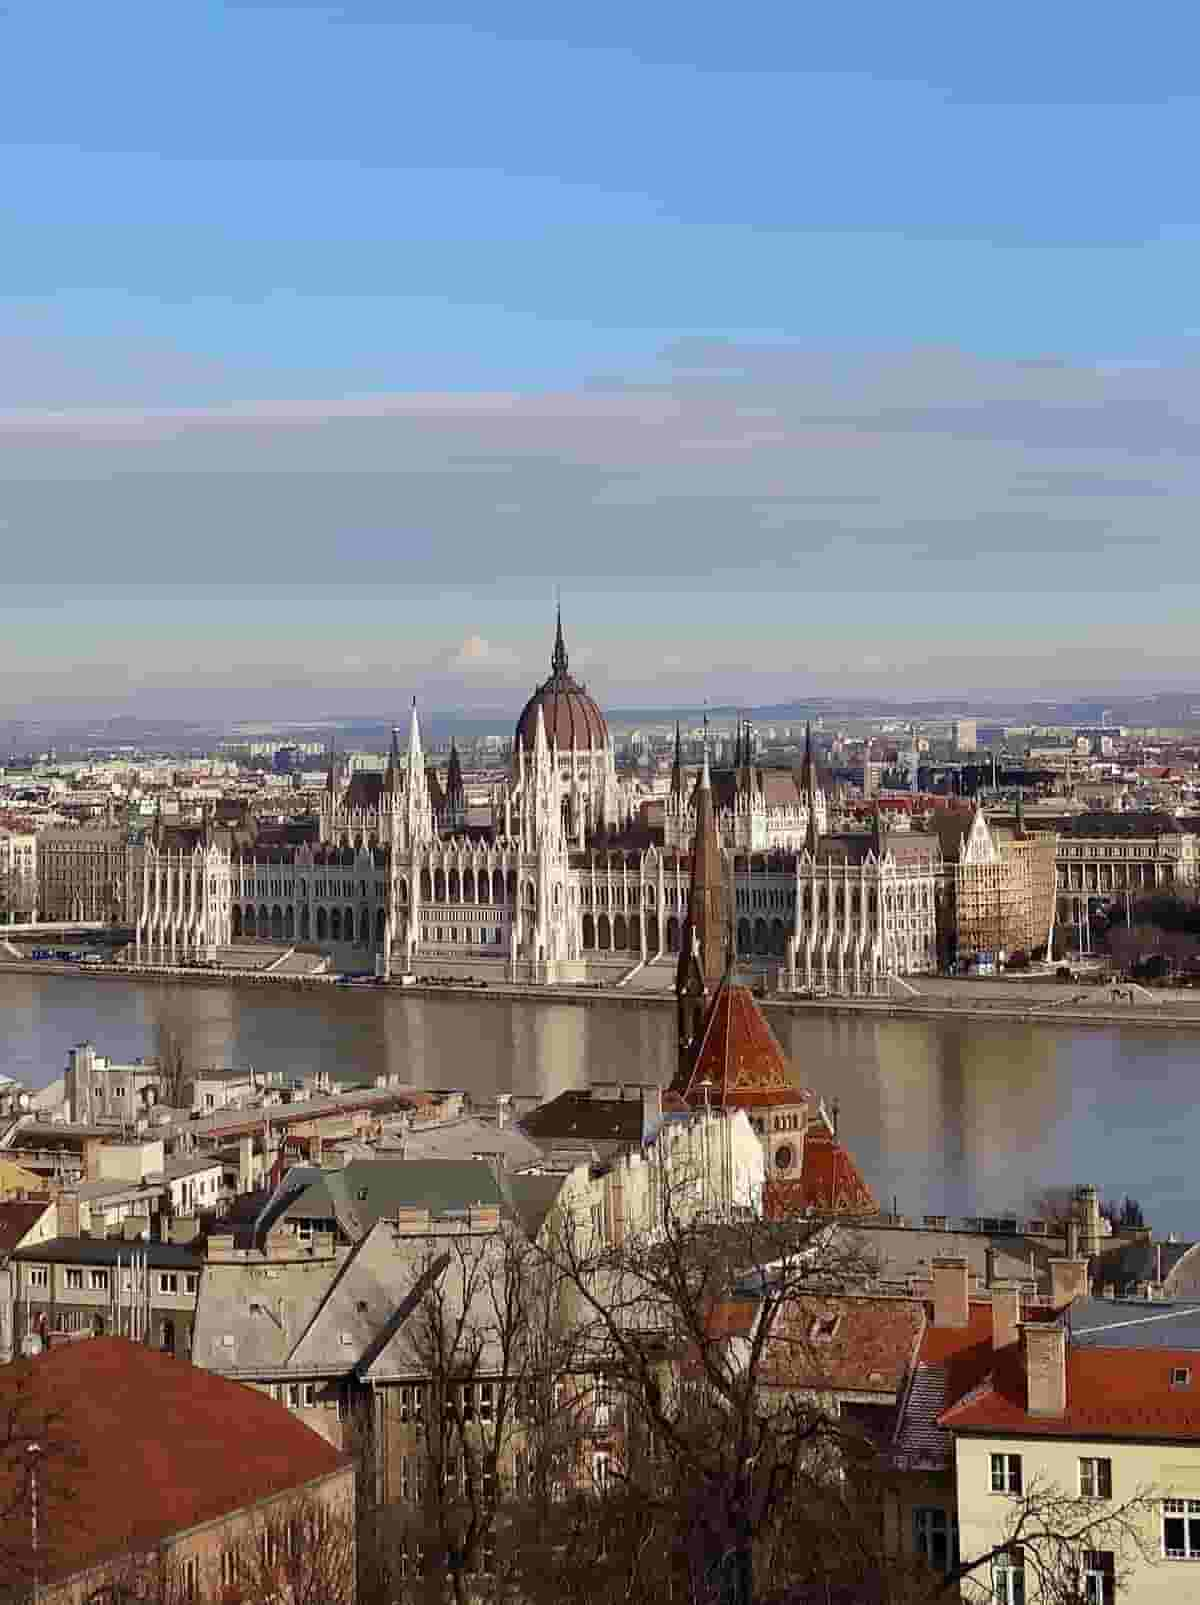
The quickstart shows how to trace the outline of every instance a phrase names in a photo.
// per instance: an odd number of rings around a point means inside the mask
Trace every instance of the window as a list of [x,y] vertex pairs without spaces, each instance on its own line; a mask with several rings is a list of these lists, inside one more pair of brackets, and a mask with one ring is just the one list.
[[933,1570],[945,1574],[958,1564],[958,1539],[957,1518],[949,1515],[945,1509],[933,1507],[919,1507],[914,1509],[914,1546],[916,1554],[922,1557]]
[[991,1472],[991,1492],[996,1493],[1018,1495],[1022,1493],[1022,1457],[1018,1454],[994,1454],[990,1456]]
[[592,1456],[592,1470],[593,1484],[596,1491],[601,1494],[606,1493],[610,1486],[612,1470],[611,1457],[607,1452],[598,1452]]
[[185,1291],[189,1294],[194,1294],[198,1292],[199,1273],[185,1273]]
[[402,1423],[420,1423],[424,1416],[424,1385],[402,1385],[399,1390],[399,1403],[400,1419]]
[[47,1289],[49,1284],[48,1266],[32,1266],[29,1268],[28,1283],[30,1288]]
[[1112,1464],[1110,1458],[1081,1458],[1079,1462],[1079,1489],[1081,1497],[1107,1499],[1112,1497]]
[[481,1422],[488,1423],[492,1422],[494,1417],[495,1395],[495,1384],[489,1381],[479,1383],[479,1418]]
[[189,1555],[181,1562],[180,1578],[182,1597],[189,1602],[197,1600],[199,1593],[199,1563],[197,1555]]
[[173,1294],[178,1292],[178,1273],[160,1273],[158,1279],[159,1294]]
[[597,1429],[607,1429],[610,1424],[612,1411],[610,1386],[606,1376],[598,1375],[595,1382],[594,1399],[594,1424]]
[[313,1382],[307,1382],[302,1385],[301,1403],[303,1408],[314,1408],[317,1403],[317,1384]]
[[302,1392],[301,1385],[297,1383],[289,1383],[287,1386],[287,1394],[286,1401],[288,1408],[294,1410],[300,1408],[301,1404]]
[[533,1490],[532,1458],[528,1450],[518,1450],[514,1452],[513,1471],[513,1492],[518,1498],[531,1497]]
[[1105,1551],[1085,1551],[1083,1555],[1083,1598],[1086,1605],[1114,1605],[1115,1595],[1115,1570],[1113,1553]]
[[107,1270],[101,1269],[92,1269],[89,1274],[88,1286],[91,1291],[99,1291],[106,1292],[109,1288],[109,1274]]
[[1167,1559],[1200,1559],[1200,1499],[1165,1499],[1162,1508],[1162,1531],[1163,1553]]
[[220,1573],[222,1587],[229,1588],[236,1586],[241,1575],[240,1554],[236,1548],[228,1548],[221,1551]]
[[83,1286],[83,1274],[82,1269],[68,1268],[65,1274],[65,1284],[67,1289],[72,1290],[82,1290]]
[[1190,1384],[1190,1369],[1186,1367],[1176,1367],[1171,1369],[1170,1384],[1172,1388],[1187,1388]]
[[1023,1552],[1020,1546],[1013,1546],[993,1561],[993,1593],[998,1605],[1025,1605],[1025,1580],[1023,1562]]

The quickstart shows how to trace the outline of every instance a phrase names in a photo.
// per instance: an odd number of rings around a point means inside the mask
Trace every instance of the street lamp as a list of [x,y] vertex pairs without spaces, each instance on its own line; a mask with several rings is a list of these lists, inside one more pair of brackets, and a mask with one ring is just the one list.
[[38,1539],[38,1465],[42,1446],[37,1442],[30,1442],[26,1447],[30,1476],[30,1520],[33,1586],[33,1605],[38,1605],[40,1594],[40,1573]]

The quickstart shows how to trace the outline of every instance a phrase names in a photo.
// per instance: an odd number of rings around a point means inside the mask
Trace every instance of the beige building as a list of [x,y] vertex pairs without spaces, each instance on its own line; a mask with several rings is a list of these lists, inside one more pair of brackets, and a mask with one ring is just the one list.
[[940,837],[946,870],[941,921],[942,950],[946,962],[969,959],[980,953],[1004,955],[1046,947],[1051,937],[1055,913],[1055,838],[1051,831],[1026,832],[1020,812],[1013,828],[990,825],[979,807],[971,815],[952,811],[935,816],[934,827]]
[[126,828],[119,825],[85,825],[76,827],[53,827],[40,834],[37,860],[40,914],[45,921],[99,921],[121,925],[128,919],[131,849]]

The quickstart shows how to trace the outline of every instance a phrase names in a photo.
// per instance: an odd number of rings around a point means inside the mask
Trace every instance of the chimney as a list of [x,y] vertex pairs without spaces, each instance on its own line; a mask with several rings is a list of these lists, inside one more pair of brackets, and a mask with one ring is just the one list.
[[93,1182],[102,1179],[100,1172],[101,1167],[100,1152],[103,1143],[101,1138],[84,1138],[82,1145],[82,1154],[84,1177],[84,1181]]
[[1056,1310],[1061,1310],[1079,1297],[1086,1297],[1089,1291],[1088,1260],[1077,1258],[1050,1259],[1052,1304]]
[[1079,1249],[1079,1224],[1074,1220],[1069,1220],[1066,1224],[1066,1239],[1065,1243],[1066,1255],[1067,1259],[1074,1259],[1078,1257]]
[[244,1194],[253,1190],[253,1136],[245,1135],[239,1138],[238,1153],[239,1157],[238,1192]]
[[996,1285],[997,1279],[996,1271],[997,1263],[997,1251],[993,1245],[988,1244],[985,1249],[985,1285],[990,1288]]
[[1021,1292],[1019,1286],[1012,1282],[996,1282],[992,1288],[992,1306],[993,1326],[992,1341],[994,1350],[1005,1348],[1017,1341],[1021,1315]]
[[499,1093],[496,1099],[497,1129],[501,1130],[505,1129],[511,1102],[511,1093]]
[[1094,1185],[1088,1184],[1079,1188],[1076,1195],[1076,1212],[1081,1223],[1080,1250],[1084,1255],[1091,1257],[1101,1253],[1104,1240],[1102,1230],[1098,1193]]
[[967,1326],[969,1317],[968,1289],[969,1283],[967,1258],[961,1256],[934,1258],[932,1262],[933,1284],[934,1323],[938,1327],[962,1328]]
[[1061,1417],[1065,1414],[1067,1403],[1066,1372],[1066,1331],[1061,1322],[1023,1322],[1020,1327],[1024,1345],[1027,1380],[1027,1410],[1030,1415]]
[[657,1127],[662,1123],[662,1085],[655,1084],[641,1088],[643,1116],[643,1134]]
[[58,1212],[59,1234],[64,1237],[78,1238],[80,1234],[80,1202],[78,1190],[72,1189],[62,1189],[58,1199]]

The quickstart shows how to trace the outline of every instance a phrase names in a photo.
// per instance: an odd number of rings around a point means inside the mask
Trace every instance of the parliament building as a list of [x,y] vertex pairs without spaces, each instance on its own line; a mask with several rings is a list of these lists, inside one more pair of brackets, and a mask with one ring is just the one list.
[[[510,777],[492,799],[490,827],[469,827],[456,754],[442,782],[425,759],[415,701],[405,737],[395,730],[386,769],[345,774],[332,762],[317,819],[266,833],[249,817],[209,815],[197,826],[157,827],[145,844],[133,894],[138,959],[155,964],[205,956],[253,937],[343,950],[351,943],[379,975],[470,973],[529,983],[617,981],[647,966],[675,965],[686,920],[700,779],[687,781],[677,752],[663,828],[655,836],[642,825],[638,782],[618,775],[607,721],[587,689],[570,674],[560,617],[548,677],[533,693],[517,721]],[[959,909],[1001,944],[1031,946],[1043,908],[1053,918],[1053,856],[1005,849],[980,812],[955,814],[949,830],[886,832],[878,815],[871,830],[831,832],[829,802],[809,741],[799,775],[758,767],[747,740],[739,741],[732,769],[712,772],[707,784],[736,962],[777,989],[884,995],[895,981],[942,968],[959,951]],[[1045,897],[1029,886],[1049,866]]]

